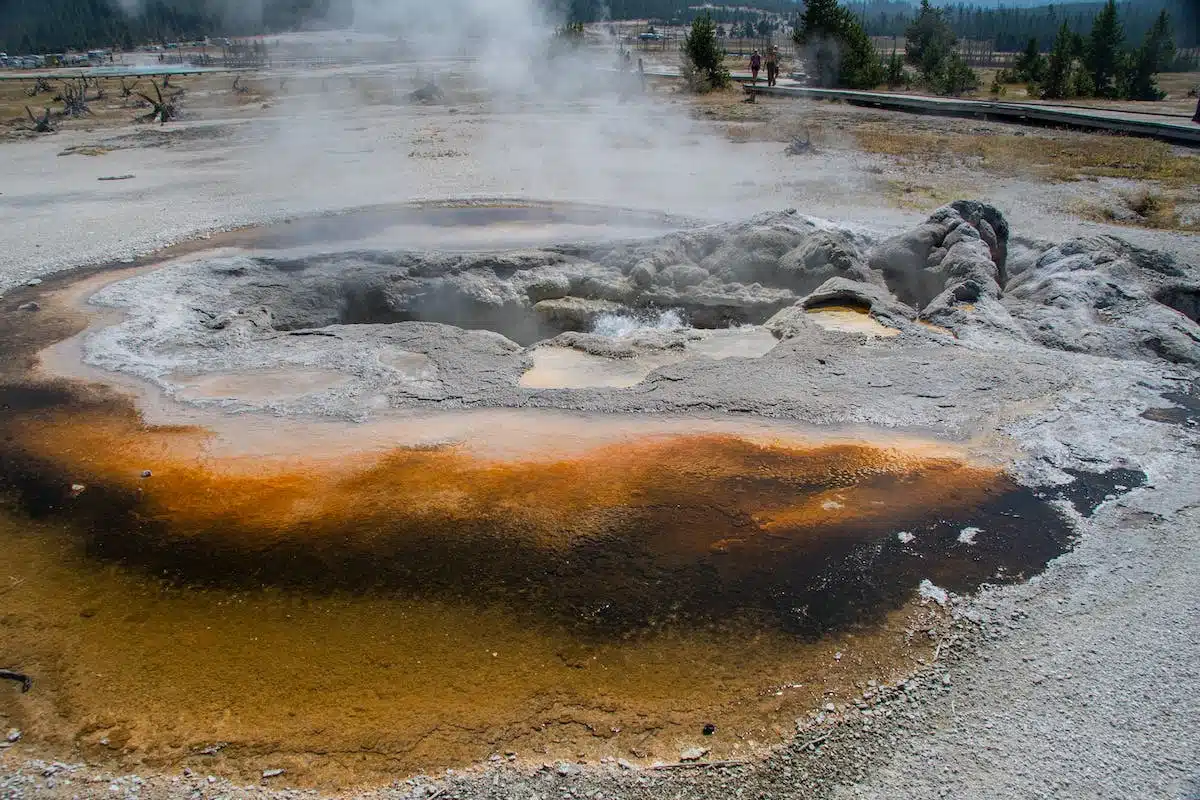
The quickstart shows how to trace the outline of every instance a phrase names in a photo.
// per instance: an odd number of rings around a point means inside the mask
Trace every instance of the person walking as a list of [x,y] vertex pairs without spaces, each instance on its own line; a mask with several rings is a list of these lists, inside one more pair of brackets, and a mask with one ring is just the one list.
[[753,84],[756,84],[762,61],[761,56],[757,50],[754,50],[750,59],[750,66]]
[[766,59],[767,83],[768,87],[775,86],[779,69],[778,62],[778,52],[774,45],[768,47]]
[[637,62],[639,79],[640,79],[641,91],[645,94],[647,87],[647,82],[643,58],[639,57]]

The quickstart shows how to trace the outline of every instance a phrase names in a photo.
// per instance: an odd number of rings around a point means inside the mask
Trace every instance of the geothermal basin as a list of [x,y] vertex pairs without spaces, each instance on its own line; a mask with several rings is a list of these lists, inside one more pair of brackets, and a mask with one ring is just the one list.
[[[866,685],[899,680],[930,655],[949,616],[945,595],[1030,578],[1072,544],[1064,496],[1083,513],[1144,476],[1078,474],[1070,489],[1025,486],[1005,471],[1006,443],[958,419],[937,377],[950,362],[971,380],[976,359],[962,350],[952,314],[907,317],[887,289],[926,305],[922,284],[859,274],[867,289],[828,284],[867,268],[853,255],[878,243],[865,234],[828,228],[790,212],[732,226],[571,204],[463,201],[302,220],[184,246],[148,262],[56,278],[4,301],[0,427],[0,545],[8,556],[3,657],[35,677],[32,692],[0,695],[0,710],[50,754],[168,769],[188,765],[243,780],[276,766],[301,786],[368,784],[498,757],[528,763],[622,758],[649,765],[702,745],[712,759],[748,759],[793,736],[797,719],[824,703],[844,704]],[[894,400],[857,400],[907,377],[919,387],[907,401],[941,425],[870,426]],[[833,426],[821,398],[860,415]],[[850,358],[889,364],[887,370],[855,370]]]

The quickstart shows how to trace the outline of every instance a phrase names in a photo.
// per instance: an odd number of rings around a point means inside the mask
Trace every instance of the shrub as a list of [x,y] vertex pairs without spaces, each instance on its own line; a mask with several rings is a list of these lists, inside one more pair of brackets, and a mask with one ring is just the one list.
[[952,53],[943,62],[940,74],[934,77],[933,85],[937,93],[951,95],[960,95],[968,91],[975,91],[979,86],[979,76],[958,53]]
[[686,82],[693,91],[703,92],[727,86],[730,79],[729,72],[723,67],[724,53],[718,44],[715,25],[709,13],[703,13],[694,20],[682,46],[683,61],[682,70]]

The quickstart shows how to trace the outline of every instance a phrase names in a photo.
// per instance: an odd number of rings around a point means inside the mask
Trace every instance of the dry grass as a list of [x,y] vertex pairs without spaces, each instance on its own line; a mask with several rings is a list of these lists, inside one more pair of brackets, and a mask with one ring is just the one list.
[[1156,190],[1143,187],[1118,193],[1116,200],[1121,206],[1108,205],[1094,200],[1078,200],[1072,209],[1079,216],[1108,224],[1129,225],[1163,230],[1200,231],[1200,223],[1185,223],[1177,210],[1177,197]]
[[725,133],[729,140],[736,143],[757,142],[790,142],[797,138],[809,140],[816,147],[827,143],[824,127],[818,125],[810,124],[802,120],[788,120],[771,123],[762,123],[754,122],[742,124],[734,124],[727,126]]
[[854,131],[859,147],[866,152],[887,155],[914,162],[932,162],[950,160],[974,160],[979,167],[1000,174],[1020,173],[1049,180],[1065,181],[1089,177],[1106,177],[1157,182],[1165,187],[1184,189],[1200,185],[1200,157],[1176,152],[1167,144],[1140,138],[1117,136],[1060,137],[998,134],[988,135],[896,131],[871,127]]
[[729,122],[767,121],[773,117],[773,109],[769,103],[750,103],[744,102],[747,96],[739,84],[724,89],[687,97],[691,113],[694,118],[712,121]]
[[[1200,199],[1200,158],[1152,140],[1120,136],[1089,135],[985,134],[889,130],[874,126],[862,126],[854,132],[859,147],[867,152],[889,156],[909,165],[928,168],[934,174],[940,165],[952,162],[1000,175],[1014,175],[1052,182],[1102,178],[1122,179],[1138,185],[1119,193],[1109,201],[1081,200],[1073,204],[1072,211],[1083,218],[1109,223],[1168,230],[1194,231],[1199,227],[1182,219],[1177,206]],[[922,208],[909,201],[911,190],[896,196],[894,188],[888,195],[902,207]],[[928,194],[933,198],[947,195],[939,189]]]
[[970,194],[964,187],[958,187],[945,184],[935,186],[901,180],[880,180],[878,185],[882,195],[895,207],[919,211],[931,211]]
[[[33,85],[33,81],[0,81],[0,125],[7,129],[10,134],[21,135],[29,120],[25,108],[29,107],[35,114],[39,114],[47,108],[51,109],[53,122],[60,129],[88,129],[129,123],[141,110],[133,106],[133,98],[121,98],[119,80],[105,79],[100,82],[105,92],[104,99],[96,99],[96,89],[89,89],[87,93],[91,114],[75,118],[61,117],[62,103],[53,99],[61,90],[63,83],[59,81],[51,81],[51,89],[32,97],[26,95],[26,90]],[[137,87],[144,91],[150,88],[148,79]]]
[[[0,80],[0,136],[15,137],[31,136],[26,106],[39,115],[46,108],[51,109],[53,122],[59,130],[95,130],[122,127],[150,111],[136,95],[126,98],[121,97],[121,81],[116,78],[100,78],[105,97],[97,100],[95,87],[88,90],[90,114],[75,118],[61,117],[62,103],[53,99],[61,91],[62,81],[51,81],[51,90],[30,98],[25,91],[34,84],[31,80]],[[217,108],[228,110],[261,106],[271,98],[277,82],[243,79],[242,84],[248,91],[240,93],[233,91],[233,76],[228,74],[209,74],[194,76],[171,76],[171,90],[184,89],[183,111]],[[134,91],[155,95],[149,76],[138,81]]]

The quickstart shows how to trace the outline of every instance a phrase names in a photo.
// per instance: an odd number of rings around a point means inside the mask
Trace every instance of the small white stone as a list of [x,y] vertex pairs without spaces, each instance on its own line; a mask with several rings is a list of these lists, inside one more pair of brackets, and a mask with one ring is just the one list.
[[940,605],[945,606],[948,601],[948,595],[945,590],[937,586],[927,579],[923,579],[919,585],[919,594],[924,599],[932,599]]
[[975,544],[976,538],[979,534],[983,532],[981,529],[973,527],[967,527],[962,529],[957,538],[958,542],[967,545],[971,545]]

